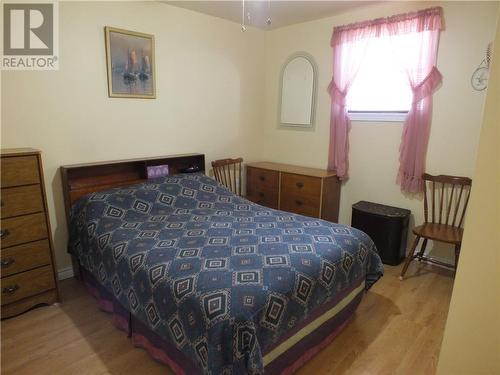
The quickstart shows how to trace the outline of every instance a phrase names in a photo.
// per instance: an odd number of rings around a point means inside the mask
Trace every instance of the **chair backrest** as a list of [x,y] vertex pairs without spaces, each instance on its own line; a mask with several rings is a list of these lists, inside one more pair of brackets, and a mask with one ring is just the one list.
[[470,190],[472,182],[471,178],[443,175],[433,176],[425,173],[422,177],[425,183],[424,194],[424,217],[426,222],[450,225],[454,227],[461,227],[464,219],[470,195]]
[[242,166],[243,158],[240,158],[234,159],[222,159],[214,161],[213,160],[211,164],[213,169],[215,179],[220,183],[224,185],[234,193],[240,196],[242,191],[241,182]]

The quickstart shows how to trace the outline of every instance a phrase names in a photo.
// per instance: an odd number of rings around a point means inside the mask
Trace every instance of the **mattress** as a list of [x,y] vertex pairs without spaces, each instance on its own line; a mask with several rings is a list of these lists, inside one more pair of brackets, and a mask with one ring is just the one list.
[[140,184],[93,193],[79,200],[71,210],[69,252],[77,258],[87,277],[118,310],[128,312],[130,321],[144,333],[142,337],[163,353],[164,360],[176,373],[225,374],[251,374],[292,372],[328,343],[348,321],[364,294],[383,274],[383,267],[373,242],[365,233],[350,227],[264,207],[237,196],[211,178],[201,174],[186,174],[150,180]]

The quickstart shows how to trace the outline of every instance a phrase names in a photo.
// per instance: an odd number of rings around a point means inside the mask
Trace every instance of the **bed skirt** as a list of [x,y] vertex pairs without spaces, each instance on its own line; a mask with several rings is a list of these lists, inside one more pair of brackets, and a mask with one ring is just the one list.
[[[332,341],[342,330],[348,324],[361,300],[364,293],[364,282],[345,292],[322,309],[323,311],[316,312],[302,325],[293,329],[276,345],[264,354],[264,370],[266,375],[277,374],[289,375],[295,372]],[[135,346],[145,349],[152,358],[168,366],[174,374],[181,375],[202,374],[201,370],[196,363],[188,358],[172,344],[165,340],[136,318],[116,300],[114,296],[101,285],[90,272],[81,267],[80,275],[89,292],[96,298],[100,309],[112,314],[113,325],[126,332]]]

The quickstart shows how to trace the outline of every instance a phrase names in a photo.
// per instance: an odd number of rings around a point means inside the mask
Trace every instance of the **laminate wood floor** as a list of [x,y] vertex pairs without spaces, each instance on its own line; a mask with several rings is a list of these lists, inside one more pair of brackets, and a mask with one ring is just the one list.
[[[452,290],[453,280],[451,271],[413,262],[404,281],[398,281],[400,267],[386,266],[385,276],[366,294],[353,319],[339,336],[328,346],[297,372],[301,375],[336,374],[372,375],[390,374],[413,375],[431,375],[435,373]],[[63,375],[93,374],[139,374],[143,375],[172,374],[169,368],[155,361],[143,350],[134,347],[125,333],[114,328],[109,313],[99,311],[95,300],[77,280],[69,279],[60,283],[63,303],[35,309],[17,317],[1,321],[1,373],[5,375],[14,374]]]

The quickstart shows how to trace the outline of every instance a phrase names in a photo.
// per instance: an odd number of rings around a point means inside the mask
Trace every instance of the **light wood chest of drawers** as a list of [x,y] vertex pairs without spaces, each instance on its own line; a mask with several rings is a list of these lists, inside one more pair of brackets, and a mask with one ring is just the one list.
[[338,222],[338,217],[340,197],[340,183],[335,172],[320,169],[295,166],[291,165],[267,162],[247,163],[247,199],[268,207],[319,218],[334,222]]
[[0,245],[1,285],[1,317],[6,318],[19,314],[39,304],[51,304],[59,300],[56,272],[47,207],[40,151],[32,149],[2,149],[1,154],[1,201],[0,205],[1,219]]

